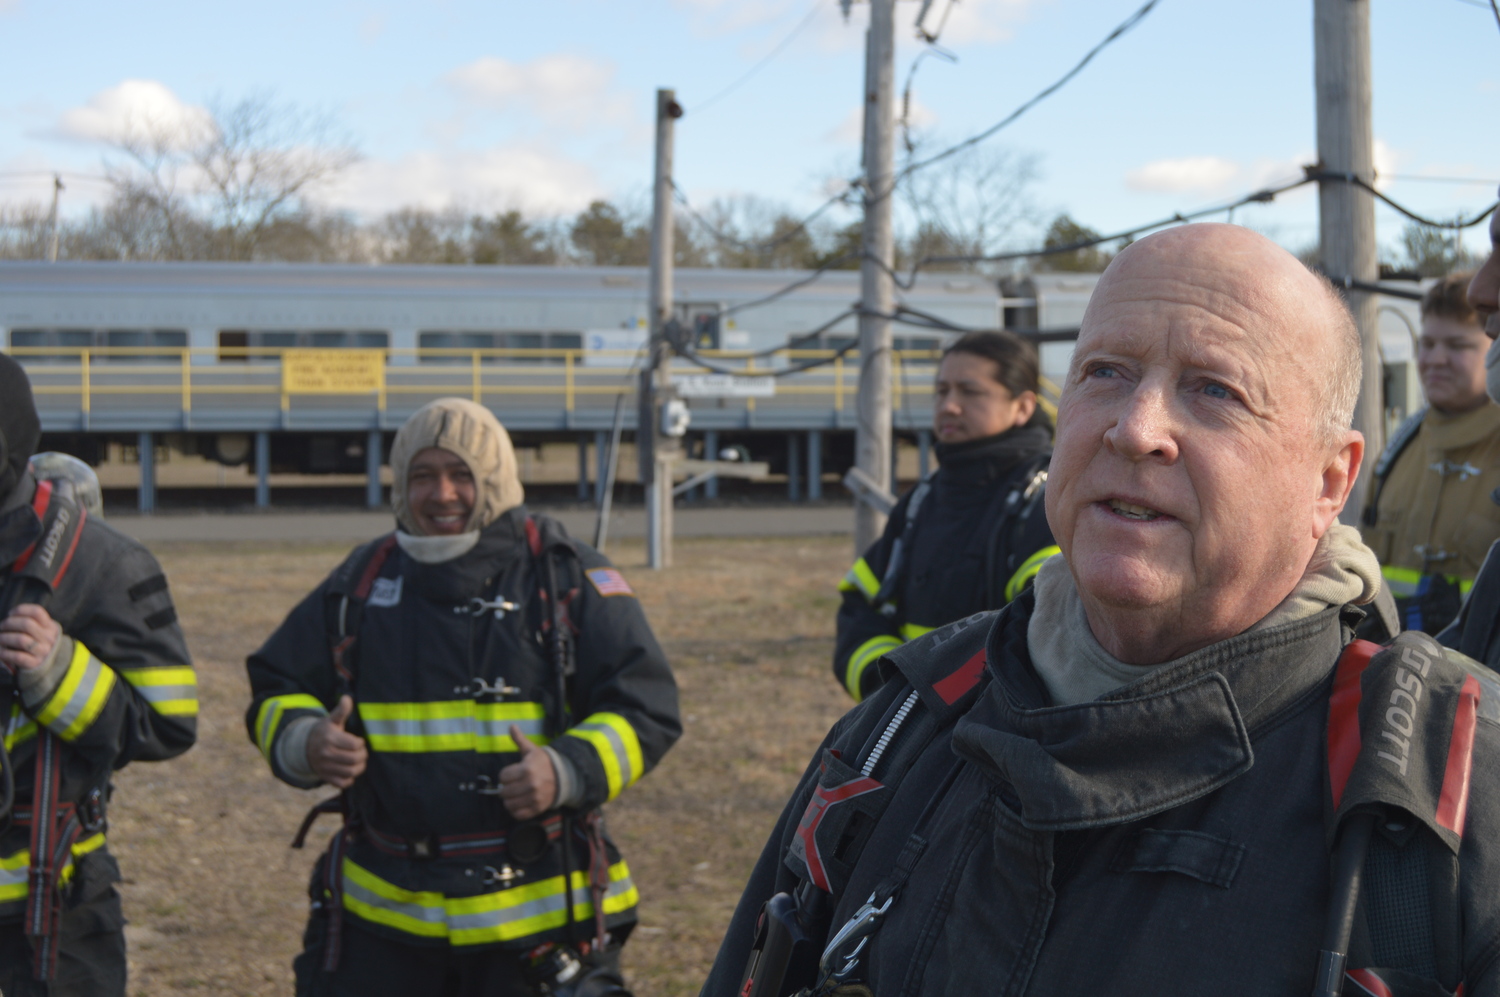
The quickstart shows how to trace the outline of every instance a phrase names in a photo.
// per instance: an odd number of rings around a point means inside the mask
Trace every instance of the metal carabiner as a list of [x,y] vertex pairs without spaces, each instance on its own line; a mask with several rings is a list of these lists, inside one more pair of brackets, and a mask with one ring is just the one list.
[[[828,943],[820,960],[820,976],[825,983],[830,980],[841,982],[851,974],[857,965],[859,957],[879,923],[880,918],[888,911],[894,900],[893,894],[878,909],[874,904],[876,894],[872,892],[868,900],[855,911]],[[848,944],[857,941],[856,946],[846,954],[841,951]],[[842,958],[844,965],[835,969],[834,964]]]
[[467,695],[477,700],[489,696],[502,698],[506,696],[516,696],[521,694],[522,690],[518,687],[508,685],[503,678],[499,679],[493,684],[488,683],[484,678],[476,676],[470,679],[469,686],[455,686],[454,695]]
[[486,774],[478,774],[473,782],[460,783],[458,787],[459,791],[469,791],[488,796],[498,796],[502,794],[502,788],[497,780],[493,780]]
[[486,600],[481,597],[474,597],[469,600],[468,609],[474,616],[479,616],[493,609],[495,620],[503,619],[506,613],[515,611],[520,608],[516,603],[507,600],[502,597],[494,600]]

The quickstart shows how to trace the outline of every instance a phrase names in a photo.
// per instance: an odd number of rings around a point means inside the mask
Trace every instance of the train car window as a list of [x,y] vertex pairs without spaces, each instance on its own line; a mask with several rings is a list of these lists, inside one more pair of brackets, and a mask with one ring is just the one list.
[[306,334],[306,346],[312,348],[346,348],[349,344],[349,334],[343,331],[312,331]]
[[370,348],[389,349],[390,334],[382,331],[358,331],[353,334],[353,346],[357,348]]
[[[15,329],[10,332],[10,344],[12,349],[21,351],[18,358],[27,363],[79,363],[81,351],[95,345],[95,332],[89,329]],[[66,352],[56,354],[36,352],[50,347],[63,348]]]
[[103,332],[102,345],[112,350],[122,350],[119,354],[112,353],[106,357],[111,362],[153,362],[174,361],[180,359],[180,352],[144,352],[152,348],[163,348],[178,351],[187,347],[188,338],[186,330],[138,329],[113,329]]

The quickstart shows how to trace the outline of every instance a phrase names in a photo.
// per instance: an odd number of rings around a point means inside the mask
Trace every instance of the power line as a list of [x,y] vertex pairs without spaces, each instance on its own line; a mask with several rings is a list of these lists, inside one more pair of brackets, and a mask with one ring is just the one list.
[[691,108],[688,113],[697,114],[732,93],[753,77],[774,59],[809,25],[814,21],[822,6],[821,0],[816,0],[801,22],[768,53],[747,71],[729,85],[701,103]]
[[1074,78],[1103,50],[1132,29],[1154,9],[1159,0],[1148,0],[1145,4],[1119,25],[1097,44],[1066,74],[1021,105],[996,124],[934,155],[904,167],[897,176],[897,183],[911,174],[952,156],[989,138],[1018,119],[1033,107],[1060,89]]
[[720,243],[747,252],[759,254],[770,252],[807,229],[810,224],[836,204],[847,204],[849,196],[855,189],[855,184],[850,184],[843,190],[828,199],[812,212],[794,224],[792,228],[765,242],[750,243],[724,232],[701,215],[689,201],[685,191],[672,180],[675,199],[694,220]]

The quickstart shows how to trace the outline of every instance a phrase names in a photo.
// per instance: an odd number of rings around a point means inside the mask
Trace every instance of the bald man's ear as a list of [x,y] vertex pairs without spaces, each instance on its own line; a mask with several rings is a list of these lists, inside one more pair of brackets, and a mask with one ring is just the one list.
[[1363,435],[1357,431],[1349,430],[1344,435],[1343,442],[1322,471],[1320,482],[1320,490],[1315,502],[1314,515],[1314,539],[1320,539],[1337,519],[1353,492],[1363,457],[1365,445]]

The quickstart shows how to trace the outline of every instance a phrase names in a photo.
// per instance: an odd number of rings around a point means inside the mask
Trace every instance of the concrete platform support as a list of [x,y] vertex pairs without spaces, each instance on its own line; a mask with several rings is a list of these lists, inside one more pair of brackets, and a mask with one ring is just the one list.
[[578,439],[577,445],[578,467],[577,489],[576,498],[580,503],[588,501],[590,497],[590,489],[588,465],[589,447],[589,437],[585,434],[581,434]]
[[[704,433],[704,458],[708,460],[719,460],[719,436],[717,431],[709,430]],[[708,480],[704,485],[704,496],[709,499],[715,499],[719,497],[719,481],[716,477]]]
[[823,498],[823,430],[810,428],[807,432],[807,498],[809,502],[816,502]]
[[269,432],[262,431],[255,434],[255,467],[256,475],[255,504],[256,508],[270,508],[270,487],[269,483],[270,465],[270,447]]
[[931,447],[931,430],[922,430],[917,433],[919,457],[919,477],[925,478],[930,471]]
[[603,499],[603,488],[608,472],[608,463],[609,433],[602,431],[596,431],[594,435],[595,459],[595,478],[592,492],[594,502],[596,507],[601,506]]
[[800,434],[794,432],[787,434],[787,496],[789,501],[796,502],[801,500]]
[[144,515],[154,512],[156,501],[155,461],[154,446],[154,434],[150,432],[140,432],[138,439],[138,445],[140,477],[138,491],[138,511]]
[[366,503],[368,509],[379,509],[382,505],[381,467],[383,462],[383,433],[378,429],[371,429],[368,434],[366,448],[366,468],[367,480]]

